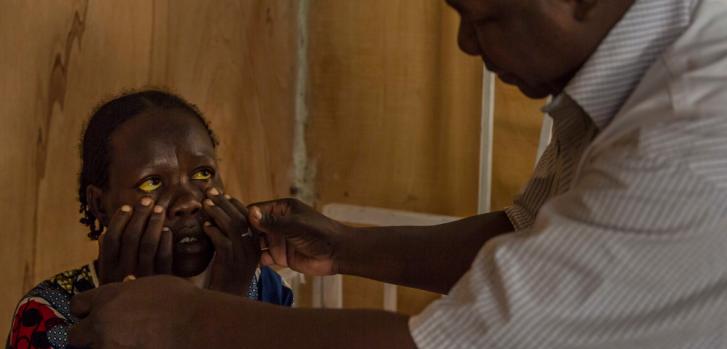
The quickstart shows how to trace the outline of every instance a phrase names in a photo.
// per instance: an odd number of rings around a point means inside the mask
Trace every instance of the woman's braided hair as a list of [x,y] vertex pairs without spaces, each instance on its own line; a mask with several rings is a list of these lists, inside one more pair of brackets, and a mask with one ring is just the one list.
[[103,224],[89,209],[86,194],[87,187],[91,184],[103,189],[108,189],[109,169],[111,162],[111,138],[114,131],[125,122],[142,113],[154,109],[168,110],[180,109],[195,115],[203,124],[207,130],[214,146],[218,144],[217,140],[207,121],[197,107],[171,92],[159,89],[149,89],[140,91],[125,93],[102,104],[93,112],[83,133],[80,147],[82,163],[82,169],[79,176],[79,182],[78,195],[80,204],[81,222],[89,228],[88,237],[94,241],[98,238],[105,228]]

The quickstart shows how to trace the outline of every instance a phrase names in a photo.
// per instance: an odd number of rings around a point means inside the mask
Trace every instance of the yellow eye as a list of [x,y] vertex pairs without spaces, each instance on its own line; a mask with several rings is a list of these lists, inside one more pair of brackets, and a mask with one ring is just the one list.
[[211,170],[207,169],[203,169],[196,172],[192,175],[192,179],[195,180],[200,180],[204,181],[212,179],[213,173]]
[[138,187],[139,190],[149,193],[154,191],[161,187],[162,183],[160,179],[158,178],[150,178],[142,182]]

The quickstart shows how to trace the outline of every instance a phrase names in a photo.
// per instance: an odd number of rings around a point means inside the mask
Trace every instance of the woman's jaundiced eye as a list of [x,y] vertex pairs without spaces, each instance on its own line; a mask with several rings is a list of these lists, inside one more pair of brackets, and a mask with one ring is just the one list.
[[211,179],[214,173],[212,170],[208,169],[202,169],[198,171],[197,171],[192,175],[192,179],[195,180],[206,181]]
[[154,177],[144,180],[139,186],[138,184],[138,189],[144,192],[149,193],[153,192],[160,188],[162,186],[162,182],[161,179]]

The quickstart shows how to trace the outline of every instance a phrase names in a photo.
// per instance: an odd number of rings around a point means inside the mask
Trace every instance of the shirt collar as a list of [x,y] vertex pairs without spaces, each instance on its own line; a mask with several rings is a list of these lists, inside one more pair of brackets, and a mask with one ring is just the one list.
[[[607,126],[638,84],[647,70],[656,60],[686,29],[691,21],[692,11],[698,0],[637,0],[601,43],[595,52],[567,85],[563,93],[568,95],[585,110],[599,130]],[[555,97],[554,103],[562,99]],[[554,107],[546,106],[545,111]]]

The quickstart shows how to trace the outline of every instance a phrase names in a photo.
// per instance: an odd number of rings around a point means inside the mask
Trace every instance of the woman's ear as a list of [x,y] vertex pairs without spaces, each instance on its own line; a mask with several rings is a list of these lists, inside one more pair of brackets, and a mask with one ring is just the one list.
[[102,198],[104,193],[102,189],[94,185],[88,185],[86,189],[86,196],[88,208],[95,217],[100,220],[103,225],[108,226],[108,216],[103,206],[102,202],[103,202]]

